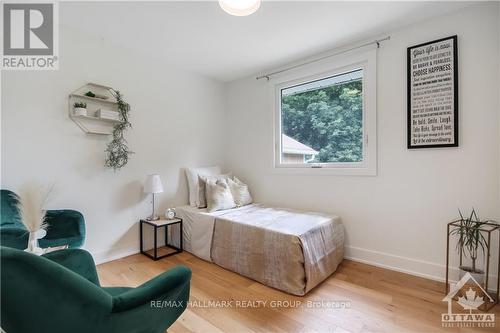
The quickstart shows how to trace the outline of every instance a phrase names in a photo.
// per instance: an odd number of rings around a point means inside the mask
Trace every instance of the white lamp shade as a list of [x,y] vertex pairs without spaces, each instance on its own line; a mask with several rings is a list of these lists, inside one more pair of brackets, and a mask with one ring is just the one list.
[[237,16],[247,16],[255,12],[259,9],[262,0],[219,0],[219,4],[222,9],[226,12],[232,15]]
[[159,175],[155,174],[153,175],[148,175],[144,185],[144,192],[147,193],[162,193],[163,191],[163,186]]

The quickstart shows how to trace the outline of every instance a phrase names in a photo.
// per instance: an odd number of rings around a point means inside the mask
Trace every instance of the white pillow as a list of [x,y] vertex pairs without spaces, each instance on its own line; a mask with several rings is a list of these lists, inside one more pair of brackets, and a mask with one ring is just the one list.
[[221,174],[221,169],[218,165],[213,167],[191,168],[186,168],[186,175],[188,184],[189,196],[189,204],[195,207],[197,206],[198,196],[199,191],[198,190],[198,175],[216,175]]
[[229,187],[232,194],[235,202],[238,207],[248,205],[252,203],[253,201],[252,197],[249,191],[248,185],[245,184],[238,179],[239,178],[234,177],[234,180],[229,179],[228,182]]
[[206,184],[207,202],[207,211],[211,212],[228,209],[235,208],[236,204],[230,190],[226,180],[207,180]]
[[207,180],[216,180],[214,181],[226,179],[225,180],[232,178],[232,173],[229,173],[225,174],[213,176],[198,175],[198,188],[197,207],[200,208],[207,208],[206,191],[206,184]]

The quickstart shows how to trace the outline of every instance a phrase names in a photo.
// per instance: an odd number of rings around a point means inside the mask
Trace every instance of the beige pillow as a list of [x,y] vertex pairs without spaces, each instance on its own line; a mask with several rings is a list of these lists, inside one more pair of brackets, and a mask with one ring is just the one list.
[[248,205],[252,203],[253,201],[252,197],[249,191],[248,185],[245,184],[238,179],[239,178],[234,177],[234,180],[228,179],[228,184],[231,192],[233,196],[235,202],[238,207]]
[[231,172],[226,174],[218,175],[198,175],[198,195],[196,200],[196,204],[198,208],[206,208],[207,206],[206,193],[206,181],[209,180],[213,180],[218,181],[216,180],[230,179],[232,176]]
[[185,171],[188,184],[189,196],[189,204],[192,206],[197,207],[198,189],[198,175],[206,175],[204,176],[213,175],[217,175],[221,174],[221,169],[218,165],[213,167],[191,168],[187,168]]
[[235,208],[236,204],[230,190],[226,180],[222,179],[223,180],[206,180],[206,188],[207,210],[208,212],[212,212],[220,210]]

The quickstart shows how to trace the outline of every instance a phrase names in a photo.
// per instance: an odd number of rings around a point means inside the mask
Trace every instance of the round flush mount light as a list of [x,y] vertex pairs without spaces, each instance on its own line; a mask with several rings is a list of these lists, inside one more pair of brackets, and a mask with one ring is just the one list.
[[236,16],[247,16],[252,14],[258,10],[261,4],[261,0],[219,0],[219,4],[222,9],[229,14]]

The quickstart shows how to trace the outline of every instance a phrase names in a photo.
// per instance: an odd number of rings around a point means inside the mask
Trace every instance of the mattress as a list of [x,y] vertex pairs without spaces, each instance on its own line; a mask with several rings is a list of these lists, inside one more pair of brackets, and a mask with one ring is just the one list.
[[344,244],[344,229],[338,217],[324,214],[271,207],[260,204],[254,204],[243,207],[210,213],[203,209],[187,206],[177,208],[177,215],[183,219],[185,249],[203,259],[277,289],[296,295],[304,295],[334,272],[343,258]]

